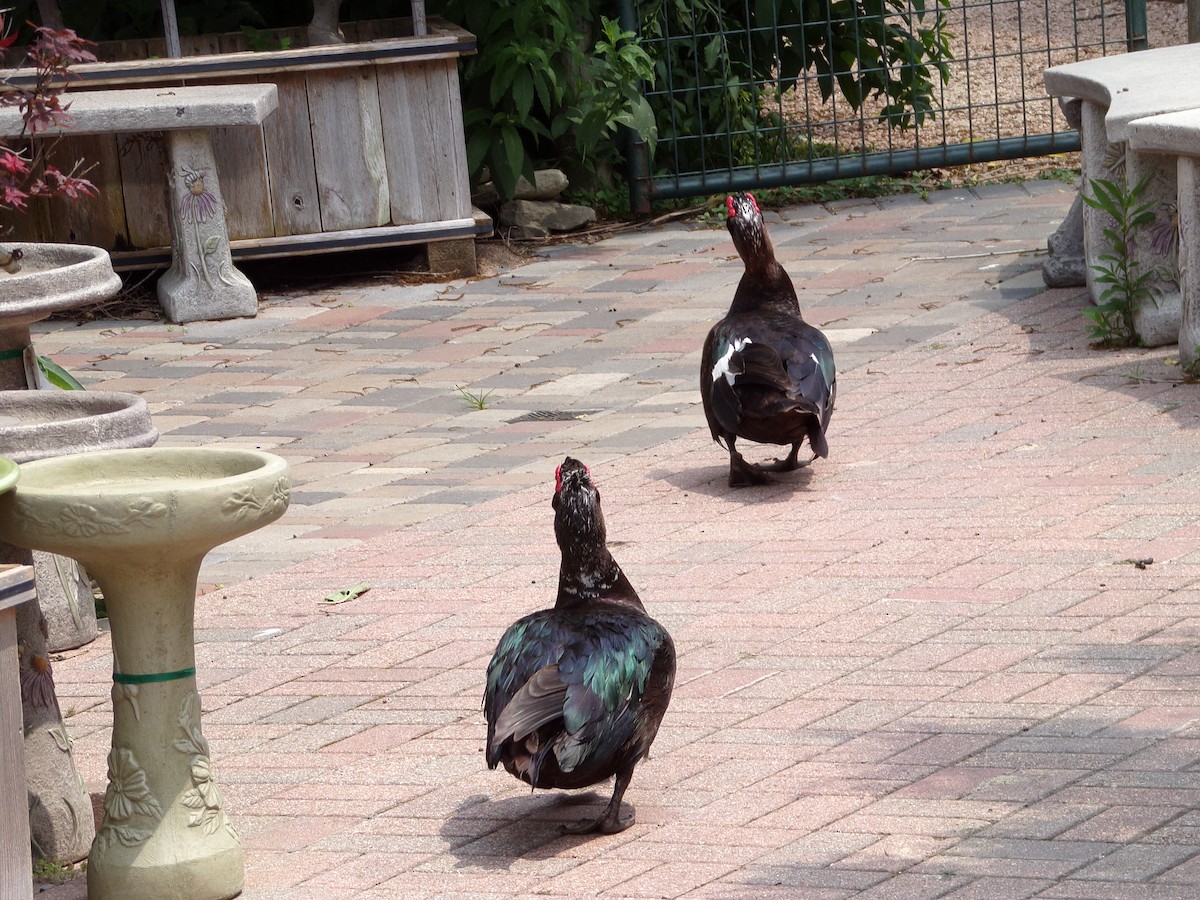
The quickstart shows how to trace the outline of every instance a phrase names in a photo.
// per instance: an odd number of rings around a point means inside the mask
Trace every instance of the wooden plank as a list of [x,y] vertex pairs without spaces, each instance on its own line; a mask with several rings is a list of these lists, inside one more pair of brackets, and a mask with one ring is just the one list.
[[182,56],[187,57],[204,56],[222,53],[221,35],[211,34],[180,36],[180,45]]
[[171,238],[168,217],[169,199],[167,192],[167,160],[165,148],[161,135],[142,135],[123,135],[119,139],[122,190],[124,194],[127,231],[132,248],[144,248],[170,246]]
[[271,212],[273,216],[273,234],[278,235],[306,234],[321,231],[320,207],[309,112],[306,76],[302,73],[272,75],[277,88],[279,102],[276,112],[264,121],[263,130],[268,167]]
[[[372,41],[261,52],[216,53],[188,56],[176,59],[165,58],[162,40],[149,42],[149,52],[160,58],[142,58],[72,66],[72,75],[76,77],[75,88],[133,83],[160,83],[187,78],[191,84],[212,76],[270,74],[293,68],[309,70],[370,65],[387,65],[463,56],[477,52],[475,35],[449,23],[430,18],[430,34]],[[3,70],[15,85],[27,85],[33,78],[27,70]]]
[[[475,209],[473,218],[412,225],[389,225],[331,233],[317,233],[274,237],[251,241],[231,241],[230,248],[235,262],[305,254],[315,254],[426,243],[437,241],[489,237],[493,231],[490,217]],[[116,271],[152,268],[165,268],[171,263],[170,248],[155,248],[143,251],[114,251],[111,255]]]
[[[263,130],[259,127],[238,126],[234,127],[214,127],[210,131],[222,195],[226,206],[226,221],[230,240],[265,237],[274,234],[270,189]],[[212,84],[245,84],[245,79],[213,79]]]
[[23,595],[0,601],[0,774],[0,819],[6,823],[0,831],[0,896],[20,900],[32,897],[31,859],[28,820],[28,799],[25,773],[21,699],[20,694],[15,605],[33,599],[33,576],[31,566],[9,566],[0,575],[0,587],[19,589],[21,584],[27,583],[29,589]]
[[364,67],[353,73],[316,71],[308,73],[307,86],[322,227],[323,231],[338,231],[386,224],[390,217],[387,178],[375,67]]
[[456,65],[452,60],[386,67],[378,70],[380,105],[390,113],[382,118],[391,218],[395,224],[427,222],[470,216],[470,193]]
[[83,175],[97,187],[97,196],[72,200],[61,198],[50,202],[52,241],[87,244],[106,248],[128,246],[128,240],[117,139],[114,135],[67,135],[54,147],[53,154],[61,170],[68,171],[76,160],[83,160],[83,168],[92,167]]

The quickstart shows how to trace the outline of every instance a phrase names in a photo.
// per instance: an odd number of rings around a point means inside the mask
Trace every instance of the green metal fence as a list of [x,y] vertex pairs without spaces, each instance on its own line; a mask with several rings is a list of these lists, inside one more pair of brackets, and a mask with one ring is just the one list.
[[[821,60],[812,54],[803,55],[798,71],[786,71],[797,60],[797,48],[822,34],[869,35],[880,19],[855,18],[861,5],[838,0],[620,0],[622,24],[640,35],[645,48],[657,62],[658,78],[644,93],[656,112],[659,136],[652,159],[648,145],[632,142],[628,156],[633,208],[647,212],[653,200],[804,183],[1053,154],[1079,149],[1078,135],[1043,89],[1041,74],[1047,66],[1146,47],[1146,0],[949,0],[876,0],[863,4],[917,34],[940,8],[950,57],[945,61],[945,81],[934,71],[929,113],[919,123],[872,97],[852,105],[834,85],[848,73],[862,73],[870,61]],[[818,21],[804,21],[804,10],[814,11]]]

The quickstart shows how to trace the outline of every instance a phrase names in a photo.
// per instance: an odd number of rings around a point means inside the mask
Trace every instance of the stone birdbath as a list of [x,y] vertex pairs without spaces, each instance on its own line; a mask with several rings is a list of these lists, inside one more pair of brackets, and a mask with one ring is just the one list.
[[[40,573],[37,599],[16,609],[24,723],[25,764],[29,785],[29,822],[35,853],[54,862],[73,862],[85,856],[95,834],[91,803],[73,764],[70,741],[55,692],[49,650],[82,644],[96,635],[90,584],[78,574],[77,563],[0,543],[0,561],[34,566]],[[0,276],[0,396],[9,398],[0,404],[0,444],[20,461],[41,453],[87,448],[95,444],[52,444],[72,430],[80,437],[96,436],[110,427],[80,421],[80,416],[99,411],[92,404],[120,405],[102,398],[66,401],[77,410],[69,413],[61,406],[49,416],[61,424],[43,432],[31,418],[32,407],[52,403],[52,392],[25,390],[37,384],[37,363],[29,327],[53,313],[108,299],[120,289],[121,281],[112,268],[108,253],[100,248],[65,244],[3,243],[3,257],[17,257]],[[124,405],[144,418],[129,429],[156,439],[143,406],[132,396]],[[48,622],[71,624],[51,631]],[[67,590],[75,590],[74,605],[68,597]]]
[[0,537],[17,545],[62,553],[80,561],[100,584],[107,602],[113,649],[113,732],[104,805],[106,813],[88,859],[87,881],[90,900],[159,900],[172,897],[213,900],[235,896],[242,889],[244,866],[240,842],[223,809],[201,723],[201,707],[196,682],[193,615],[199,571],[204,556],[216,546],[269,524],[285,512],[291,487],[285,460],[262,451],[214,448],[147,448],[80,454],[43,459],[24,465],[16,489],[0,498]]
[[19,272],[12,274],[0,273],[0,390],[24,389],[30,386],[27,374],[27,358],[32,357],[30,326],[56,312],[83,306],[110,298],[120,290],[121,281],[114,271],[107,251],[97,247],[69,244],[18,244],[3,244],[4,254],[20,251]]
[[[152,422],[146,402],[139,394],[104,391],[14,390],[0,392],[0,455],[20,464],[47,457],[87,451],[150,447],[157,441],[158,433]],[[90,580],[75,561],[54,554],[32,553],[37,578],[40,608],[47,621],[47,646],[51,653],[76,648],[92,641],[98,632]]]
[[[56,861],[75,861],[85,857],[95,836],[92,807],[73,764],[70,740],[55,693],[50,653],[92,641],[98,631],[90,579],[74,559],[0,543],[0,560],[34,567],[38,592],[36,600],[16,608],[25,766],[28,780],[29,824],[38,857]],[[21,463],[62,453],[148,446],[158,438],[143,397],[113,392],[12,390],[0,392],[0,454]]]

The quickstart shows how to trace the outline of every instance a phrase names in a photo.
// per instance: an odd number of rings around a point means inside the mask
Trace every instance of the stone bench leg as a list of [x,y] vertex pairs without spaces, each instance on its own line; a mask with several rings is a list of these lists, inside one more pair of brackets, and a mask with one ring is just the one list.
[[1138,272],[1151,272],[1150,285],[1152,296],[1140,302],[1134,310],[1134,327],[1142,343],[1149,348],[1178,343],[1180,329],[1182,301],[1175,261],[1175,241],[1159,230],[1171,227],[1177,195],[1177,170],[1175,158],[1162,154],[1137,152],[1126,149],[1126,185],[1132,187],[1145,177],[1149,179],[1141,200],[1153,202],[1157,218],[1151,225],[1139,228],[1132,243],[1130,258],[1138,263]]
[[[1092,197],[1089,181],[1095,179],[1103,179],[1118,182],[1122,177],[1123,156],[1113,156],[1105,125],[1106,108],[1084,100],[1080,112],[1081,156],[1082,179],[1080,192]],[[1085,281],[1093,302],[1098,302],[1104,286],[1096,284],[1094,267],[1102,256],[1112,253],[1112,244],[1104,235],[1104,231],[1114,226],[1115,222],[1109,215],[1086,204],[1082,207],[1085,263]]]
[[[1085,256],[1083,215],[1085,205],[1082,201],[1083,182],[1082,181],[1066,217],[1048,240],[1048,258],[1043,264],[1043,279],[1047,286],[1052,288],[1081,286],[1087,284],[1087,267]],[[1081,100],[1074,98],[1061,98],[1058,103],[1068,124],[1077,131],[1081,125]]]
[[1177,198],[1179,221],[1178,260],[1182,301],[1181,322],[1179,334],[1179,353],[1181,366],[1192,376],[1200,375],[1200,182],[1200,158],[1180,156],[1177,165]]
[[165,132],[169,164],[168,189],[170,197],[169,218],[172,236],[172,266],[159,280],[157,291],[159,300],[169,320],[176,323],[255,316],[257,311],[257,294],[249,280],[232,263],[225,213],[210,136],[207,130],[190,129]]
[[[1134,236],[1130,254],[1141,270],[1154,272],[1151,282],[1152,298],[1144,301],[1134,310],[1134,327],[1143,345],[1153,347],[1176,343],[1179,335],[1182,301],[1171,251],[1164,253],[1154,240],[1157,227],[1169,222],[1176,199],[1176,166],[1173,158],[1165,155],[1130,151],[1122,144],[1110,144],[1105,127],[1106,107],[1084,101],[1081,110],[1081,158],[1084,175],[1083,190],[1091,196],[1090,179],[1104,179],[1130,187],[1146,176],[1151,176],[1141,199],[1155,203],[1157,221]],[[1104,235],[1104,230],[1115,227],[1115,220],[1101,211],[1086,205],[1083,210],[1087,284],[1093,301],[1098,302],[1106,286],[1095,282],[1095,266],[1102,263],[1101,257],[1114,254],[1112,243]]]

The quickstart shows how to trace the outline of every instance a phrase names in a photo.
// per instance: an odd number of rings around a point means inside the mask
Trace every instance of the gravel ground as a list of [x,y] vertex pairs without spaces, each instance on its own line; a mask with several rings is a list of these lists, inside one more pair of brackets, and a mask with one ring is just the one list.
[[[838,97],[823,105],[814,82],[784,97],[782,112],[788,121],[807,124],[813,139],[837,144],[845,152],[855,152],[864,145],[875,150],[928,146],[1042,134],[1069,129],[1055,103],[1045,95],[1041,73],[1049,66],[1101,55],[1106,44],[1108,53],[1120,52],[1126,31],[1123,0],[954,0],[948,14],[954,55],[949,82],[943,86],[937,115],[915,132],[890,129],[872,119],[883,104],[870,101],[862,118]],[[1186,42],[1186,6],[1181,2],[1146,0],[1150,46],[1164,46]]]

